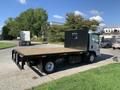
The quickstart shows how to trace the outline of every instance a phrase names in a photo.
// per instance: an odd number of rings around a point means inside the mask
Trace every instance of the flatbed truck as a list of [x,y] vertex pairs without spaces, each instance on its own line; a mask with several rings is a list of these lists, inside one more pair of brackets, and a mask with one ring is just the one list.
[[30,35],[30,31],[21,31],[20,34],[19,46],[30,46],[31,44]]
[[65,38],[64,47],[50,48],[21,48],[13,49],[12,52],[12,58],[14,61],[20,68],[22,70],[24,69],[24,65],[27,64],[29,67],[36,66],[40,69],[39,70],[48,74],[55,72],[57,66],[56,65],[57,62],[59,61],[63,62],[64,61],[68,61],[70,63],[78,63],[82,61],[85,61],[89,63],[93,63],[95,61],[96,57],[96,56],[100,55],[99,40],[99,35],[96,33],[89,33],[89,31],[87,30],[73,30],[71,31],[66,31],[65,34]]

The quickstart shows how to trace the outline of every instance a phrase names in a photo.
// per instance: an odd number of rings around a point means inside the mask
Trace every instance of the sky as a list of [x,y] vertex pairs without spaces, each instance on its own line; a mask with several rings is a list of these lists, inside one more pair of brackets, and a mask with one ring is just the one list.
[[100,22],[102,26],[103,25],[113,25],[120,25],[120,4],[120,0],[1,0],[0,5],[0,28],[4,25],[6,20],[10,17],[16,18],[14,17],[16,17],[22,12],[30,8],[41,8],[45,9],[48,13],[49,19],[48,21],[62,22],[63,24],[65,21],[65,17],[66,13],[73,12],[76,14],[74,15],[81,15],[86,18],[92,20],[96,20]]

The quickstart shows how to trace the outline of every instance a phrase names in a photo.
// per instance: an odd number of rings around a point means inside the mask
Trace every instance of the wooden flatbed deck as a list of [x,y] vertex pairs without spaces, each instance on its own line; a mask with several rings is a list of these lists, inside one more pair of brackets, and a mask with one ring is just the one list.
[[74,53],[85,52],[82,50],[70,48],[58,47],[60,48],[21,48],[15,49],[16,52],[24,56],[29,56],[40,55],[44,55],[57,54],[62,54],[66,53],[64,54],[69,53]]
[[61,57],[65,58],[66,56],[67,54],[67,56],[75,54],[77,55],[82,54],[86,51],[82,50],[76,49],[71,48],[59,47],[55,48],[19,48],[12,50],[12,59],[21,70],[24,69],[25,62],[30,63],[31,59],[33,63],[34,60],[36,63],[41,65],[41,64],[44,60],[47,60],[47,58],[45,59],[45,57],[53,56],[55,59],[57,55],[57,57]]

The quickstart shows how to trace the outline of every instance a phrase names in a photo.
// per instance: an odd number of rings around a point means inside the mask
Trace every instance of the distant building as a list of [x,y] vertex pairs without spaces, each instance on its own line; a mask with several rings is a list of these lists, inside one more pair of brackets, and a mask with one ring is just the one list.
[[110,27],[112,26],[108,27],[104,27],[100,36],[102,38],[103,37],[107,39],[113,39],[111,38],[116,37],[120,36],[120,26],[116,26]]
[[106,27],[103,29],[103,33],[106,34],[120,34],[120,27]]

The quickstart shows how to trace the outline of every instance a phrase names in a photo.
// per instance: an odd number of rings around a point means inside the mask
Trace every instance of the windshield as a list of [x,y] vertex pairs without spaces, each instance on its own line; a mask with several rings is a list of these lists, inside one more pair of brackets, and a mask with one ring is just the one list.
[[98,43],[99,43],[99,35],[95,34],[93,34],[92,37],[92,41]]

